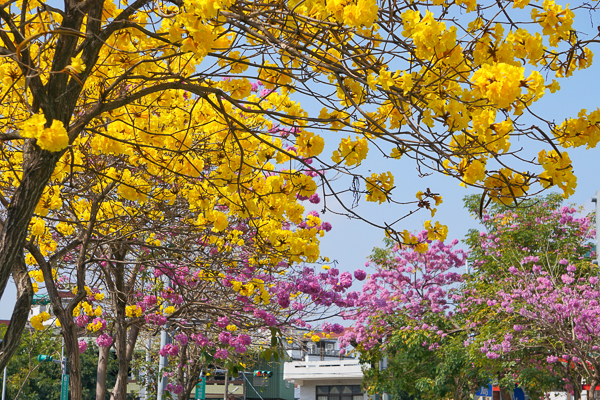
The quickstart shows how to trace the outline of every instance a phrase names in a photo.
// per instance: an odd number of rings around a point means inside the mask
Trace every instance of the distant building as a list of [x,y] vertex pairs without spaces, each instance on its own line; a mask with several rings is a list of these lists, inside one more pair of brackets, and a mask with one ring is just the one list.
[[[27,329],[33,329],[29,322],[33,316],[40,314],[43,312],[48,312],[51,318],[43,323],[44,326],[50,326],[55,323],[56,317],[51,307],[49,296],[46,294],[34,294],[31,308],[29,312],[28,318]],[[75,297],[73,293],[69,291],[59,291],[58,294],[62,302],[65,308],[71,299]]]
[[284,379],[293,383],[297,389],[295,397],[301,400],[364,400],[368,397],[361,389],[363,374],[359,360],[349,356],[341,354],[336,335],[332,335],[328,338],[321,334],[318,343],[308,339],[287,350],[291,360],[284,363]]

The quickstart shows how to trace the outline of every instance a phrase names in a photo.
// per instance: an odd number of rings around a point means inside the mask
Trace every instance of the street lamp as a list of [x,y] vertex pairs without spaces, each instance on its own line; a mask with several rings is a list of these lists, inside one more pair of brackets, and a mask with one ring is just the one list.
[[37,356],[38,362],[53,362],[61,365],[61,370],[62,374],[61,379],[61,395],[60,400],[68,400],[68,394],[69,376],[66,372],[66,366],[67,360],[64,356],[64,342],[63,344],[62,355],[60,360],[56,360],[50,355],[45,355],[41,354]]

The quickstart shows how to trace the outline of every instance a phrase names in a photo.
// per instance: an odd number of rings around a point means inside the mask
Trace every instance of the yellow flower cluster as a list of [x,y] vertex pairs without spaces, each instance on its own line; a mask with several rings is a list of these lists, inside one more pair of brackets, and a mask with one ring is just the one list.
[[40,282],[40,283],[44,282],[44,278],[43,273],[41,270],[37,270],[35,271],[31,271],[29,272],[29,276],[35,280],[36,282]]
[[[425,253],[428,249],[428,242],[420,242],[416,236],[406,230],[405,230],[399,233],[399,235],[404,245],[412,247],[416,252]],[[440,225],[441,229],[444,229],[447,233],[447,227]]]
[[485,64],[473,74],[471,81],[476,89],[475,95],[488,99],[490,103],[500,108],[508,108],[510,104],[514,102],[521,93],[521,81],[524,80],[524,68],[503,63]]
[[242,62],[232,62],[226,59],[219,59],[218,64],[222,67],[229,67],[231,73],[235,74],[239,74],[243,72],[248,69],[248,64],[243,62],[248,62],[247,58],[241,56],[239,51],[234,51],[228,54],[229,57],[235,59],[242,61]]
[[324,20],[331,18],[342,24],[353,27],[362,27],[360,26],[371,27],[375,22],[377,17],[378,9],[376,1],[372,0],[313,0],[305,1],[293,0],[289,2],[296,12],[300,14],[319,19]]
[[484,184],[488,191],[488,195],[492,199],[506,205],[514,204],[514,199],[523,196],[529,189],[529,182],[530,178],[525,174],[516,173],[506,168],[502,168],[497,172],[492,174],[485,179]]
[[402,35],[413,40],[416,56],[423,59],[429,59],[435,56],[449,59],[443,61],[452,63],[456,62],[455,58],[460,54],[455,51],[456,47],[456,26],[446,30],[446,23],[437,21],[429,10],[422,19],[418,10],[408,10],[402,13],[403,28]]
[[[31,278],[35,281],[32,282],[33,289],[36,294],[39,289],[38,282],[43,284],[44,280],[44,276],[42,271],[40,270],[33,270],[35,271],[30,271],[28,274],[30,278]],[[57,280],[58,276],[56,269],[52,269],[52,278],[55,282]]]
[[390,171],[379,174],[373,173],[370,177],[366,178],[366,187],[367,193],[366,200],[373,202],[378,201],[380,204],[388,199],[390,193],[394,186],[394,178]]
[[365,138],[361,138],[357,136],[355,140],[353,140],[349,137],[345,139],[342,139],[338,149],[334,151],[332,158],[333,162],[339,163],[344,162],[347,166],[359,165],[366,157],[369,149],[367,141]]
[[85,301],[78,303],[77,305],[74,309],[73,312],[73,316],[77,316],[81,315],[82,312],[89,316],[96,316],[98,317],[102,315],[102,309],[99,305],[94,309],[92,305],[89,303]]
[[142,309],[140,306],[136,305],[130,305],[125,307],[126,316],[130,318],[137,317],[139,317],[138,318],[142,316]]
[[548,35],[550,44],[552,46],[556,46],[560,40],[570,40],[571,33],[574,14],[568,7],[563,10],[562,6],[555,4],[554,0],[544,0],[543,5],[543,12],[539,12],[537,8],[533,8],[531,12],[531,17],[533,21],[539,23],[543,30],[543,35]]
[[40,312],[42,313],[33,316],[30,321],[31,325],[37,330],[42,330],[45,328],[43,324],[43,322],[47,321],[50,317],[50,314],[47,312]]
[[579,112],[578,118],[570,118],[552,131],[554,135],[563,147],[579,147],[585,145],[588,149],[596,147],[600,139],[600,108],[589,113],[584,109]]
[[305,131],[303,130],[299,135],[297,139],[298,153],[306,157],[314,157],[319,155],[323,151],[324,145],[324,141],[322,137],[311,132]]
[[77,73],[81,73],[85,70],[86,66],[82,61],[80,56],[76,56],[78,57],[71,58],[71,63],[67,68]]
[[233,290],[242,296],[249,297],[255,295],[254,298],[255,303],[259,304],[261,303],[266,305],[270,303],[270,296],[269,292],[265,288],[264,281],[260,279],[253,279],[252,281],[245,284],[239,281],[230,281]]
[[98,320],[94,321],[96,322],[92,322],[88,324],[86,328],[88,331],[97,332],[103,329],[104,327],[102,321]]
[[174,313],[175,311],[175,307],[173,306],[167,306],[169,307],[165,307],[163,311],[165,315],[169,315]]
[[428,239],[433,240],[444,241],[447,236],[448,230],[447,226],[440,224],[437,220],[433,226],[430,220],[426,220],[424,226],[428,233]]
[[545,188],[556,185],[563,190],[563,195],[565,198],[574,193],[575,188],[577,185],[577,180],[573,172],[571,160],[566,152],[558,153],[554,150],[547,151],[543,150],[538,153],[538,160],[543,167],[545,171],[540,175],[540,179]]
[[247,78],[241,79],[231,79],[222,81],[220,85],[224,91],[229,93],[232,98],[238,100],[243,99],[249,96],[251,92],[251,85]]
[[40,148],[53,152],[61,151],[69,145],[69,138],[62,122],[57,120],[53,120],[51,125],[49,128],[45,128],[47,121],[43,114],[34,114],[29,119],[22,123],[20,133],[22,137],[27,138],[37,139],[37,143]]

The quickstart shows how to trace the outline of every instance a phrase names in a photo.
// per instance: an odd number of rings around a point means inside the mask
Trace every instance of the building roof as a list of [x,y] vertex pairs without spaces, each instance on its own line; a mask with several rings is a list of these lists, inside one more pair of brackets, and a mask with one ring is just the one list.
[[61,299],[71,299],[75,297],[75,293],[74,295],[71,291],[59,291],[58,294]]

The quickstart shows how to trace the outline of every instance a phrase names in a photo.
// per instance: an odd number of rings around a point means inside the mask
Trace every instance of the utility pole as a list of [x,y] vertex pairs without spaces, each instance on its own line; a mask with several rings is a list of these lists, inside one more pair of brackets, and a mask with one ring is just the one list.
[[3,379],[2,397],[2,400],[5,400],[6,392],[6,383],[7,371],[7,367],[4,368]]
[[228,387],[229,383],[228,376],[229,378],[228,372],[230,371],[226,370],[225,375],[225,379],[224,384],[225,382],[224,395],[223,400],[228,400]]
[[[159,370],[157,394],[157,400],[162,400],[163,393],[167,384],[167,377],[163,377],[163,370],[167,367],[168,363],[168,356],[160,356],[159,361]],[[161,331],[160,350],[167,344],[171,343],[171,339],[167,331],[170,326],[166,323]],[[171,279],[164,273],[163,278],[166,288],[171,288]],[[168,302],[165,302],[165,307],[169,306]]]
[[146,367],[141,371],[140,376],[140,382],[143,386],[141,387],[140,394],[140,400],[148,400],[147,390],[148,380],[148,371],[147,369],[150,362],[151,361],[150,350],[152,342],[152,338],[150,335],[148,338],[147,347],[145,351],[145,355]]

